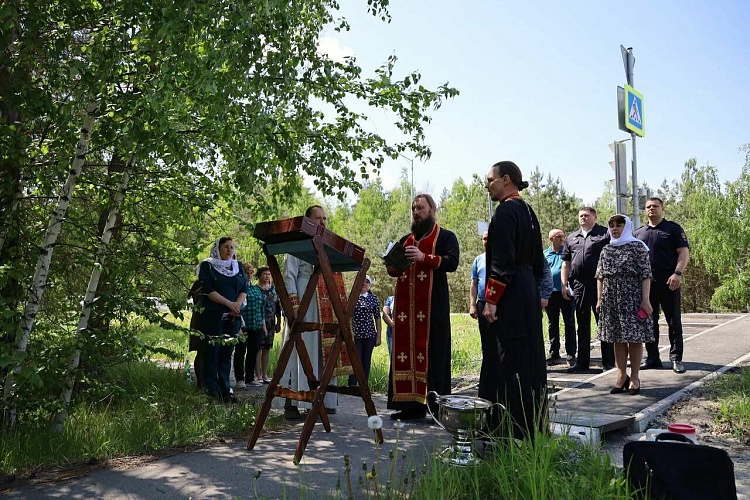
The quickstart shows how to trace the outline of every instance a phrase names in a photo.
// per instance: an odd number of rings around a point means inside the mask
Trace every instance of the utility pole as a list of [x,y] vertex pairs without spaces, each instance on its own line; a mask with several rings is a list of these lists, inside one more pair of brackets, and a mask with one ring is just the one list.
[[[632,204],[633,202],[633,223],[634,229],[640,227],[639,216],[640,207],[639,206],[639,191],[637,177],[636,141],[636,133],[631,130],[632,158],[632,173],[633,195]],[[633,71],[635,60],[632,47],[626,48],[622,45],[620,47],[626,74],[627,82],[629,86],[634,87]]]

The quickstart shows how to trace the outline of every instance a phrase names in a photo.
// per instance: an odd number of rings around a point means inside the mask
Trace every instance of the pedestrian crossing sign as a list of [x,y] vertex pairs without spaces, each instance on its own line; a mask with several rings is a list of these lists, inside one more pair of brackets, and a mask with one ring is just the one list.
[[624,117],[625,125],[627,129],[642,137],[645,136],[644,109],[643,108],[644,100],[643,95],[627,84],[625,86],[625,98]]

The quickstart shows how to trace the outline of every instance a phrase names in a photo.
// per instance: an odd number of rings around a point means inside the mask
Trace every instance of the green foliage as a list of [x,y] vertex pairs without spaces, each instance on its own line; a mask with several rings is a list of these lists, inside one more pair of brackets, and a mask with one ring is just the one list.
[[488,198],[483,179],[475,174],[468,185],[461,178],[455,181],[450,191],[442,194],[437,215],[438,222],[441,226],[454,232],[459,242],[460,253],[458,269],[453,273],[449,274],[449,290],[451,301],[451,308],[453,312],[466,312],[469,308],[469,293],[471,282],[471,267],[476,256],[484,252],[477,224],[479,222],[488,222]]
[[442,498],[451,499],[567,499],[575,492],[575,498],[588,499],[631,499],[633,493],[621,471],[612,464],[608,455],[595,447],[583,447],[566,436],[538,435],[534,441],[524,440],[491,439],[491,446],[485,447],[484,459],[475,467],[456,467],[445,464],[434,453],[421,465],[413,463],[413,458],[399,450],[399,433],[392,449],[383,450],[375,443],[373,463],[364,462],[359,471],[354,470],[348,456],[344,457],[345,467],[343,485],[337,485],[335,498],[430,499]]
[[[366,183],[356,204],[351,207],[340,205],[328,211],[329,221],[328,227],[345,238],[365,248],[367,257],[372,261],[368,273],[374,280],[371,290],[378,297],[381,307],[387,297],[395,292],[394,280],[388,276],[380,256],[390,241],[396,241],[407,233],[410,222],[410,188],[403,171],[400,185],[388,192],[384,190],[379,179],[375,181]],[[344,277],[350,285],[353,278],[353,273]]]
[[[65,362],[76,347],[82,347],[85,365],[100,366],[112,358],[130,359],[149,350],[126,335],[129,314],[154,315],[145,297],[157,296],[179,315],[192,280],[193,269],[215,237],[231,229],[248,238],[245,258],[257,264],[261,262],[260,248],[249,237],[256,222],[293,208],[292,216],[311,196],[301,196],[303,174],[326,196],[360,189],[360,179],[377,173],[384,160],[408,149],[424,159],[430,155],[422,129],[445,100],[458,94],[446,84],[432,90],[422,85],[417,71],[400,75],[393,55],[369,77],[352,57],[338,62],[319,52],[318,41],[323,29],[349,30],[334,0],[294,3],[260,0],[227,3],[216,0],[167,6],[147,1],[66,3],[34,0],[2,4],[0,79],[0,237],[0,308],[8,317],[0,323],[4,361],[13,349],[21,310],[38,255],[36,245],[44,234],[59,188],[68,175],[82,121],[81,114],[91,103],[99,104],[88,155],[56,248],[36,325],[22,378],[39,385],[36,375],[46,371],[63,381]],[[82,298],[90,276],[102,228],[124,169],[134,172],[104,260],[104,269],[92,313],[78,346],[73,345]],[[370,130],[368,114],[373,108],[388,112],[400,133],[392,142]],[[60,349],[39,351],[47,324],[61,332]],[[375,0],[362,7],[388,21],[387,0]],[[57,386],[40,374],[45,400],[55,402]]]
[[560,438],[552,436],[540,436],[534,441],[498,442],[491,457],[475,468],[458,468],[448,466],[437,460],[433,461],[427,475],[420,479],[413,498],[422,499],[440,498],[463,499],[482,499],[487,498],[510,499],[568,499],[574,490],[575,497],[582,499],[630,499],[631,495],[626,480],[611,463],[608,455],[595,448],[581,447],[567,437]]
[[0,434],[0,447],[5,451],[0,458],[0,471],[4,474],[17,474],[43,463],[48,466],[61,466],[87,461],[151,452],[221,437],[241,435],[254,424],[258,409],[248,404],[228,406],[213,402],[198,392],[188,383],[182,369],[172,370],[145,363],[125,363],[104,370],[86,393],[75,400],[71,408],[71,418],[67,419],[61,432],[53,431],[48,420],[41,418],[23,422],[16,433]]
[[691,244],[692,254],[695,260],[705,267],[706,271],[716,276],[720,284],[714,291],[711,301],[713,310],[750,311],[750,228],[747,223],[747,215],[750,210],[750,199],[747,194],[750,189],[750,148],[746,146],[746,161],[739,178],[722,186],[718,179],[717,169],[711,166],[697,167],[694,159],[686,163],[683,178],[683,196],[687,214],[693,216],[688,221],[685,228],[692,239]]
[[548,233],[551,229],[561,229],[566,235],[578,229],[579,225],[577,217],[578,211],[582,204],[581,199],[568,192],[559,177],[553,178],[551,173],[547,173],[546,179],[538,167],[528,176],[529,189],[522,193],[526,201],[533,207],[541,225],[541,235],[544,247],[549,245]]
[[746,367],[736,373],[727,373],[718,378],[710,387],[714,391],[717,404],[715,416],[715,421],[721,430],[744,442],[750,438],[750,370]]

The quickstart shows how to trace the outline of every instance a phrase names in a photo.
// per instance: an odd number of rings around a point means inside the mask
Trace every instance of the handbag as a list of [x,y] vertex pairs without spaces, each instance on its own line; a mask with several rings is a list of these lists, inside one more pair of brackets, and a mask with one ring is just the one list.
[[683,435],[667,432],[656,435],[655,441],[635,441],[624,444],[623,458],[629,483],[637,492],[636,498],[678,500],[692,499],[711,500],[737,500],[733,463],[725,450],[709,446],[696,444]]

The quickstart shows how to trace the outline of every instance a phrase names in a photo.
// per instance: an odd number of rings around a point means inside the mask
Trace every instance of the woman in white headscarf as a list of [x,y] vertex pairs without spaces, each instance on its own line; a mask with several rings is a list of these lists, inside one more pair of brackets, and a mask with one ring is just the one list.
[[234,243],[231,237],[226,236],[217,240],[211,250],[208,258],[200,263],[198,277],[201,284],[201,313],[202,331],[206,336],[207,342],[204,355],[204,385],[209,396],[226,402],[235,401],[230,389],[230,376],[233,343],[227,341],[237,337],[241,323],[240,312],[246,296],[246,278],[244,270],[236,258]]
[[[649,299],[650,285],[652,276],[648,250],[645,244],[632,235],[632,223],[629,217],[617,213],[609,219],[610,244],[604,247],[600,256],[596,272],[598,294],[597,309],[600,315],[597,336],[601,342],[614,342],[615,359],[618,375],[615,387],[609,392],[616,395],[627,391],[632,395],[639,394],[640,388],[639,369],[643,352],[643,342],[653,341],[653,334],[651,314],[652,310]],[[627,361],[629,355],[631,363],[631,374],[627,375]]]

